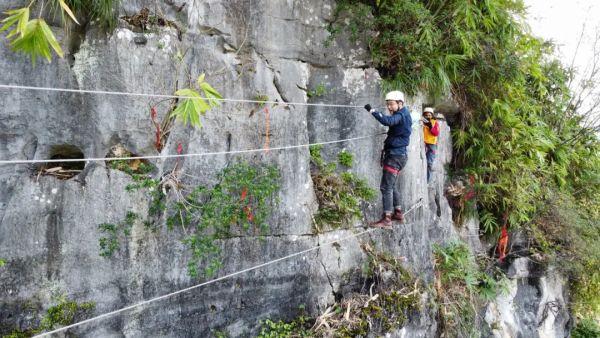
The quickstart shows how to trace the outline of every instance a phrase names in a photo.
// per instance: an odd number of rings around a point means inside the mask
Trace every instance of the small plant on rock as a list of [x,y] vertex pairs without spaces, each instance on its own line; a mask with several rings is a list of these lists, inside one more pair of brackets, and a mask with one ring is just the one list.
[[342,150],[338,155],[338,163],[342,165],[349,168],[353,166],[353,155],[349,152],[346,150]]
[[[375,195],[375,191],[369,187],[366,181],[346,169],[340,173],[336,172],[337,166],[336,162],[330,163],[326,163],[322,157],[321,152],[321,146],[311,146],[310,151],[312,168],[311,173],[319,206],[319,210],[315,215],[315,226],[318,233],[327,225],[337,228],[350,224],[355,219],[361,216],[360,204],[364,201],[370,201],[374,199]],[[353,163],[353,155],[349,152],[344,150],[338,156],[338,162],[342,165],[349,169]]]
[[171,114],[170,117],[175,117],[181,120],[185,125],[189,122],[192,126],[200,128],[202,125],[199,118],[200,114],[205,114],[210,109],[219,105],[219,101],[222,97],[219,92],[214,89],[211,85],[204,81],[205,75],[201,74],[197,80],[197,84],[204,94],[203,98],[195,89],[191,88],[180,89],[175,92],[175,95],[183,97]]
[[319,83],[315,88],[311,90],[312,89],[307,90],[306,93],[308,98],[316,97],[320,97],[327,94],[328,93],[328,89],[326,87],[323,83]]
[[[93,312],[95,308],[95,302],[90,302],[78,303],[62,295],[53,300],[56,305],[50,306],[42,317],[37,326],[31,327],[24,329],[15,329],[9,334],[2,337],[6,338],[23,338],[41,334],[46,331],[49,331],[61,326],[66,326],[90,316]],[[40,315],[37,313],[36,317]]]
[[135,213],[131,211],[128,211],[124,220],[118,224],[110,223],[103,223],[98,226],[99,230],[104,236],[99,239],[100,252],[100,256],[105,257],[111,257],[120,246],[120,233],[121,231],[126,238],[130,236],[132,227],[139,216]]

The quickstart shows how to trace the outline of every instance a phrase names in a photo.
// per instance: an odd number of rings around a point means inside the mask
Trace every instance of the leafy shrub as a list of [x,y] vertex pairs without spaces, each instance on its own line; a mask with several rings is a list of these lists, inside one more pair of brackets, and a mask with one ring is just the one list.
[[198,272],[197,268],[203,260],[208,262],[204,269],[204,274],[208,276],[213,275],[221,265],[219,255],[220,249],[216,242],[219,238],[228,237],[233,227],[246,232],[253,232],[258,235],[263,234],[268,230],[267,220],[274,206],[279,202],[274,195],[279,189],[280,172],[273,166],[254,166],[244,163],[238,163],[223,170],[219,176],[219,183],[211,188],[200,186],[196,187],[184,200],[174,204],[174,215],[167,220],[168,224],[187,226],[193,225],[195,232],[184,239],[184,243],[188,245],[192,253],[192,257],[188,265],[188,270],[191,276],[196,276]]
[[346,167],[350,167],[349,168],[353,166],[353,155],[349,152],[345,150],[342,150],[338,155],[338,163]]
[[600,312],[600,248],[597,243],[600,236],[600,224],[590,210],[579,206],[574,198],[568,194],[558,191],[554,191],[545,199],[548,203],[541,211],[529,230],[530,235],[534,240],[535,245],[534,250],[549,258],[568,279],[571,285],[572,309],[578,315],[592,317]]
[[309,323],[311,319],[303,314],[300,314],[297,318],[289,322],[285,322],[281,320],[275,321],[268,319],[261,321],[261,329],[257,337],[258,338],[287,338],[314,337],[310,330],[311,326]]

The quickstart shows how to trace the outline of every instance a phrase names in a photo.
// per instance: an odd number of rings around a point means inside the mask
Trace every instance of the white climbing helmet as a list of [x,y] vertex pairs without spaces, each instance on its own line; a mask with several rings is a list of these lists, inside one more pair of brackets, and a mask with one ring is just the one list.
[[434,113],[434,109],[431,107],[426,107],[423,112],[424,113],[432,113],[432,114]]
[[400,101],[404,102],[404,95],[402,92],[398,91],[392,91],[388,93],[387,93],[385,97],[386,102],[387,101],[391,100],[396,101]]

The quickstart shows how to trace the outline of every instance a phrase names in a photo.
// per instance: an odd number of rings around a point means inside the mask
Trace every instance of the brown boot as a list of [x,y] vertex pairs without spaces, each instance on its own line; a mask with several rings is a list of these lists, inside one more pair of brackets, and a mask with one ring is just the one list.
[[391,214],[384,214],[381,220],[378,221],[370,224],[371,227],[385,229],[391,230],[392,228],[392,222],[391,218],[392,218]]
[[395,220],[399,221],[401,223],[405,222],[404,221],[404,216],[401,210],[402,209],[395,209],[394,212],[393,216],[392,214],[392,219]]

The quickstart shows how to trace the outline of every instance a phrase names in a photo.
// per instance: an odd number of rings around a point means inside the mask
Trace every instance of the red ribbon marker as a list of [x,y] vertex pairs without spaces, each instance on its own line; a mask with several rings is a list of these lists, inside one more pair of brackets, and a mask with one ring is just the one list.
[[502,262],[506,256],[508,246],[508,242],[509,238],[506,226],[505,224],[502,228],[500,237],[498,241],[497,252],[498,250],[499,257],[499,261]]

